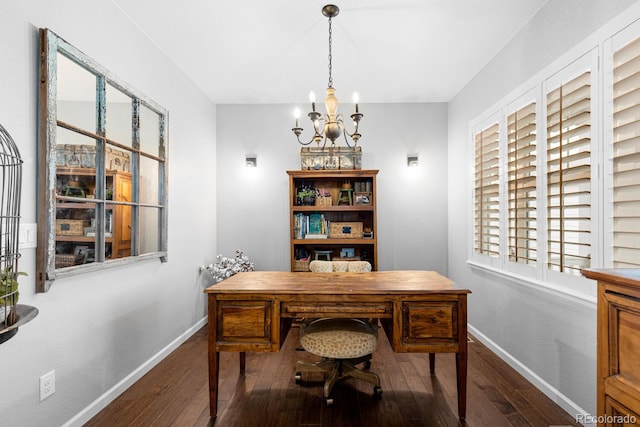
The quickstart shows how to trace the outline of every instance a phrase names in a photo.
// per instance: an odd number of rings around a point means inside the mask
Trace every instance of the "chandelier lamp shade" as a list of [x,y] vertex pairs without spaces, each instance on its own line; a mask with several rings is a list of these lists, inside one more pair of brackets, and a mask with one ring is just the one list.
[[[343,135],[347,147],[354,148],[362,135],[358,132],[358,127],[363,114],[359,112],[358,102],[359,102],[357,93],[354,93],[353,100],[355,108],[355,112],[350,116],[353,122],[353,131],[349,132],[346,127],[343,115],[338,112],[338,100],[335,94],[336,90],[333,86],[332,69],[332,19],[338,15],[340,9],[335,5],[325,5],[322,10],[322,14],[328,18],[329,38],[329,44],[328,67],[329,75],[328,86],[326,90],[325,107],[326,112],[324,115],[316,110],[316,100],[314,92],[310,92],[311,111],[307,115],[312,122],[314,135],[307,143],[300,139],[303,129],[300,125],[300,112],[297,108],[294,113],[295,119],[295,126],[292,130],[296,136],[298,141],[302,145],[308,145],[315,141],[318,146],[323,142],[322,148],[326,147],[327,140],[331,140],[331,147],[335,147],[335,141]],[[351,139],[352,143],[348,140]]]

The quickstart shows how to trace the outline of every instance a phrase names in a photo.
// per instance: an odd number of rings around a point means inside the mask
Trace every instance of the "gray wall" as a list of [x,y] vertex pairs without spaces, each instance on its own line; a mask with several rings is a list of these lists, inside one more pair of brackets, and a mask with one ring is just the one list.
[[[379,270],[428,269],[447,274],[446,246],[447,214],[447,105],[443,103],[427,104],[363,104],[360,109],[365,115],[360,128],[363,156],[362,169],[378,169],[378,214]],[[294,126],[293,112],[295,105],[217,105],[218,177],[218,249],[227,256],[242,248],[261,270],[286,270],[290,268],[289,255],[288,170],[300,169],[299,145],[290,129]],[[257,154],[258,169],[245,168],[244,163],[245,154]],[[407,154],[419,153],[420,161],[418,168],[407,168]],[[306,128],[305,138],[310,138],[308,122],[301,119],[301,125]],[[339,108],[345,115],[352,106],[348,104]]]
[[[37,44],[39,27],[48,27],[124,80],[169,110],[169,262],[163,265],[157,260],[57,280],[47,294],[35,294],[35,249],[23,249],[19,267],[30,275],[20,279],[20,302],[38,307],[40,313],[33,321],[21,327],[17,335],[0,346],[0,424],[10,426],[57,426],[74,418],[76,426],[97,410],[204,323],[207,304],[202,290],[208,281],[199,276],[198,267],[213,260],[216,253],[216,176],[211,172],[216,163],[215,138],[215,106],[110,1],[49,0],[3,0],[0,4],[0,38],[2,57],[0,72],[0,121],[16,141],[23,158],[22,223],[36,223],[37,75]],[[51,370],[56,370],[56,392],[41,403],[38,396],[39,377]]]
[[[449,104],[449,234],[449,276],[457,282],[472,289],[469,304],[469,321],[473,330],[496,351],[563,406],[572,415],[585,411],[595,415],[596,371],[596,307],[594,303],[515,279],[507,279],[473,269],[467,265],[472,219],[470,198],[472,181],[469,173],[458,173],[461,164],[467,171],[472,170],[473,154],[469,131],[470,121],[522,84],[636,1],[566,0],[551,0],[520,32]],[[640,15],[635,6],[632,12],[637,20]]]

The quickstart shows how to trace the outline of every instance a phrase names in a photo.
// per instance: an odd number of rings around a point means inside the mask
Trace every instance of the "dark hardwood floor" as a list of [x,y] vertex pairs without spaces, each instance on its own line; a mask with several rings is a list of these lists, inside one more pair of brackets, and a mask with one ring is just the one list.
[[383,396],[379,401],[372,397],[372,386],[352,379],[340,383],[333,391],[334,405],[325,407],[322,397],[322,378],[305,376],[301,386],[294,382],[294,365],[296,360],[315,360],[314,356],[298,351],[298,329],[292,329],[280,353],[248,353],[245,375],[239,375],[238,353],[221,353],[220,396],[217,421],[210,420],[208,401],[207,338],[205,326],[85,425],[89,427],[114,426],[217,426],[230,427],[297,426],[348,427],[397,426],[456,426],[487,427],[510,426],[576,426],[575,420],[481,344],[472,340],[469,344],[467,418],[465,423],[457,419],[457,397],[455,381],[455,357],[451,354],[437,354],[435,377],[429,374],[427,354],[397,354],[392,351],[381,328],[371,369],[381,377]]

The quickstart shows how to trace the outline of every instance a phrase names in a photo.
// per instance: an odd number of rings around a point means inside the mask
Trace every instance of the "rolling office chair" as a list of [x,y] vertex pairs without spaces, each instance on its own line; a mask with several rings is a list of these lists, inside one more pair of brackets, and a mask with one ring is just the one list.
[[[315,363],[300,361],[296,362],[296,383],[301,383],[302,372],[321,372],[329,375],[325,377],[323,397],[327,406],[331,405],[334,401],[329,395],[337,381],[350,377],[356,378],[374,385],[373,396],[380,399],[382,392],[378,375],[368,370],[371,363],[371,356],[377,345],[377,319],[370,321],[363,319],[337,318],[323,318],[319,319],[307,319],[300,325],[300,343],[303,349],[310,353],[324,358],[320,361]],[[309,267],[312,272],[333,272],[337,271],[352,272],[371,272],[371,265],[365,261],[321,261],[313,260]],[[363,363],[365,370],[358,369],[356,365]]]

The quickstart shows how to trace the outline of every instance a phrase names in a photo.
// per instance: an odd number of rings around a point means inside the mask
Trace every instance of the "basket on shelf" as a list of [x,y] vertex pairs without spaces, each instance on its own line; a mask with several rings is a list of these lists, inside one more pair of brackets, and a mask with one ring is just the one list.
[[62,268],[73,266],[82,263],[83,258],[83,254],[55,254],[55,269]]
[[309,266],[310,262],[309,258],[307,258],[303,260],[294,260],[294,271],[297,272],[306,272],[310,271]]
[[315,205],[318,206],[332,206],[332,200],[331,196],[316,196],[315,201]]

